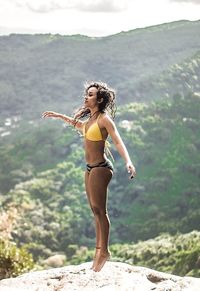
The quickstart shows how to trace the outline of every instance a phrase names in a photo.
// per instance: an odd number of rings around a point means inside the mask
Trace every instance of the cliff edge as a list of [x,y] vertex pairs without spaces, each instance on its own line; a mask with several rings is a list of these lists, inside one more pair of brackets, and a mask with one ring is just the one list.
[[93,291],[97,290],[106,291],[184,291],[200,291],[200,279],[191,277],[181,277],[165,273],[142,267],[128,265],[128,264],[116,262],[107,262],[100,272],[95,272],[90,269],[91,265],[91,261],[80,265],[74,265],[46,270],[40,271],[30,272],[14,278],[5,279],[0,281],[0,291],[13,291],[17,290],[22,291],[78,291],[82,290],[87,291]]

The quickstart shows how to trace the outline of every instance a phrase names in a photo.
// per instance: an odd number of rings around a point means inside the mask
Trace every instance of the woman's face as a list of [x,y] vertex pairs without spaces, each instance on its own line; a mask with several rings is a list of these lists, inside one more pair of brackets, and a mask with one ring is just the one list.
[[90,87],[86,92],[86,94],[84,98],[84,102],[87,107],[90,108],[98,107],[97,97],[97,93],[98,89],[95,87]]

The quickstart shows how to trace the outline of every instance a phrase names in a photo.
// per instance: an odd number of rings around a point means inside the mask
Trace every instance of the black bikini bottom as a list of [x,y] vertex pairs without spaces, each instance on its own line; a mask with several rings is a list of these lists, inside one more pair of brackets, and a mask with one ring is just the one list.
[[111,161],[107,159],[108,160],[99,163],[95,165],[86,164],[86,166],[88,173],[94,168],[99,167],[105,167],[113,171],[113,165]]

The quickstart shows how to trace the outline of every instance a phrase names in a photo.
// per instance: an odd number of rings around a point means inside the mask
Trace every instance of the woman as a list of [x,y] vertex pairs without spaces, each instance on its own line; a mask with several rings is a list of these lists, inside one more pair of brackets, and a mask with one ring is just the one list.
[[[59,118],[72,125],[83,133],[84,139],[86,165],[85,180],[85,184],[87,196],[91,209],[93,212],[95,221],[96,237],[96,248],[92,268],[95,271],[100,271],[110,256],[109,247],[108,249],[110,223],[107,211],[107,188],[113,174],[113,167],[112,162],[107,158],[107,153],[110,153],[107,147],[107,143],[106,138],[110,135],[115,146],[119,153],[125,161],[126,167],[131,179],[136,175],[135,168],[132,163],[127,150],[119,134],[113,121],[114,117],[115,99],[115,94],[113,90],[107,86],[107,84],[99,82],[92,82],[85,87],[84,105],[80,108],[78,110],[73,118],[51,111],[47,111],[42,114],[43,118],[48,117],[54,117]],[[84,117],[90,117],[85,121],[80,121]],[[111,116],[107,113],[111,111]]]

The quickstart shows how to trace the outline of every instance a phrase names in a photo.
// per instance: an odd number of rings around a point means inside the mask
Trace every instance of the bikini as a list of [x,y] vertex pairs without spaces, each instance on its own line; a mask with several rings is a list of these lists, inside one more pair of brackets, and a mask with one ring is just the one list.
[[[112,155],[109,150],[108,148],[108,144],[110,144],[105,140],[103,139],[101,131],[98,124],[99,117],[101,116],[101,113],[100,113],[97,119],[89,128],[86,133],[86,126],[87,120],[83,125],[83,135],[87,140],[94,141],[99,141],[104,140],[106,144],[105,143],[107,151],[111,156],[112,158]],[[106,159],[106,160],[95,165],[86,164],[87,171],[90,172],[93,168],[98,167],[105,167],[113,171],[113,167],[112,162],[108,159]]]

